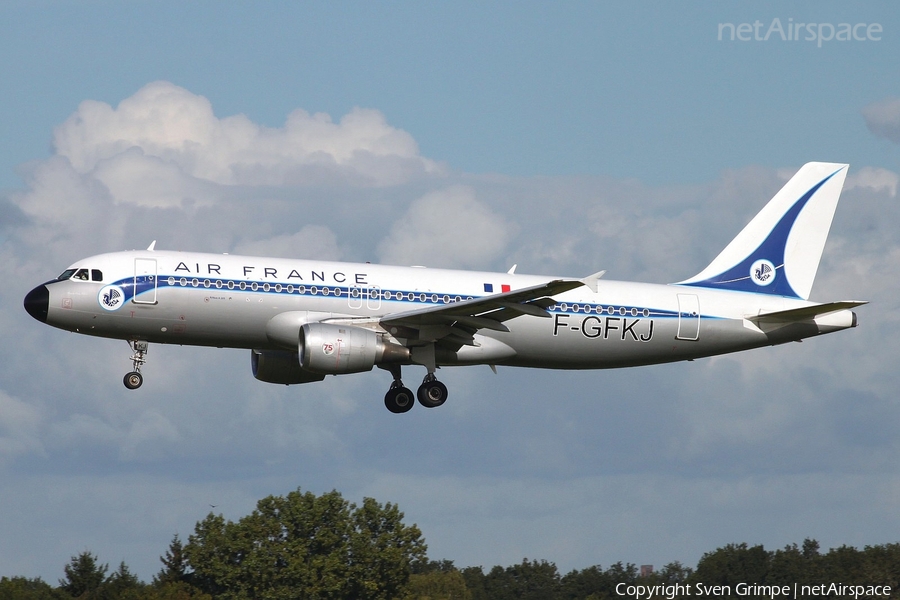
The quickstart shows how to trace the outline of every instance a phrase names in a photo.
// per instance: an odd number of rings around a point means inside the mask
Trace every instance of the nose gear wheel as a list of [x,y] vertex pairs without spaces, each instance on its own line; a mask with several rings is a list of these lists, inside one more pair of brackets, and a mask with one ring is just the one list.
[[143,378],[140,371],[142,366],[146,361],[145,357],[149,346],[148,342],[139,340],[130,340],[128,345],[132,348],[133,354],[131,358],[133,365],[133,370],[125,375],[123,381],[126,388],[133,390],[139,388],[143,382]]

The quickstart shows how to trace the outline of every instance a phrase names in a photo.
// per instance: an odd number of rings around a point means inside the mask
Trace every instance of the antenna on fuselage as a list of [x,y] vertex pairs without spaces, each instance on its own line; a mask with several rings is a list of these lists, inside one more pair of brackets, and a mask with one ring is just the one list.
[[147,251],[154,251],[156,242],[154,239],[147,249]]

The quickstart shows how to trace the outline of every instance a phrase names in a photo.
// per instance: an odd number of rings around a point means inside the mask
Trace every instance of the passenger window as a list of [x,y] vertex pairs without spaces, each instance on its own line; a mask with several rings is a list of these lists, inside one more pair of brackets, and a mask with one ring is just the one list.
[[89,280],[88,269],[78,269],[72,279],[78,280],[87,281]]
[[101,270],[93,269],[91,271],[91,280],[97,282],[102,282],[103,278]]

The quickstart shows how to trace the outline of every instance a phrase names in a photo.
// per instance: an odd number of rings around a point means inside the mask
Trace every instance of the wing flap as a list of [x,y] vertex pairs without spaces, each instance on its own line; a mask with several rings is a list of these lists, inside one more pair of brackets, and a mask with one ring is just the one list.
[[456,315],[450,318],[456,322],[465,326],[469,326],[478,329],[489,329],[502,332],[509,332],[508,328],[500,322],[491,318],[477,316],[463,315]]

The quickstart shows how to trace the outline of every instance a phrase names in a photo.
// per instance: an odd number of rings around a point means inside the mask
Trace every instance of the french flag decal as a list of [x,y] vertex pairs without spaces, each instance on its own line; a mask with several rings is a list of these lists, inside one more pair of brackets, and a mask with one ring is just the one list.
[[[489,283],[484,283],[484,291],[488,293],[493,293],[494,289],[493,284]],[[501,287],[501,293],[503,293],[511,291],[511,286],[507,284],[501,284],[500,289]]]

